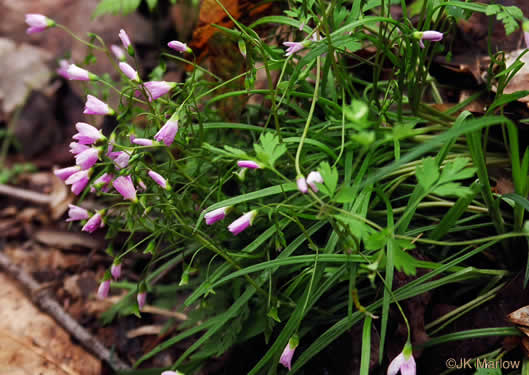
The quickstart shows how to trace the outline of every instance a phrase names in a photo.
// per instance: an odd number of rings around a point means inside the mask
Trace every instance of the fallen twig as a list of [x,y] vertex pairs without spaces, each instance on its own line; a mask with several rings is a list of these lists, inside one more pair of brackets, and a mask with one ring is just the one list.
[[93,336],[67,313],[62,308],[55,300],[47,289],[42,289],[39,283],[35,281],[32,277],[12,262],[7,256],[0,252],[0,267],[4,269],[10,276],[19,282],[27,289],[30,294],[31,299],[37,306],[50,315],[88,350],[105,362],[115,371],[129,369],[130,367],[104,346],[97,338]]
[[0,184],[0,194],[2,194],[28,201],[38,204],[49,204],[53,198],[49,195],[36,192],[29,190],[14,187],[3,184]]

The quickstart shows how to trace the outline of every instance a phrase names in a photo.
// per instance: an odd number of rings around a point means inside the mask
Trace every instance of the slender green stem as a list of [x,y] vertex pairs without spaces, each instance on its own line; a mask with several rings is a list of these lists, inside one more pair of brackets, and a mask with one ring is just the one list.
[[314,112],[315,106],[318,99],[319,92],[320,74],[320,67],[321,63],[319,55],[316,59],[316,81],[314,89],[314,92],[311,105],[300,141],[297,150],[295,158],[295,164],[296,172],[299,177],[303,175],[301,171],[300,164],[300,159],[301,153],[312,119]]

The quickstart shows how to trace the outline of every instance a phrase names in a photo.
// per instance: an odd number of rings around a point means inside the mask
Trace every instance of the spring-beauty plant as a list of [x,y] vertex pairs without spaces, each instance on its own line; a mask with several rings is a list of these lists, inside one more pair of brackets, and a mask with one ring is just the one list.
[[[476,12],[495,14],[512,28],[519,15],[510,8],[458,1],[425,3],[417,25],[405,17],[393,19],[389,2],[295,0],[280,15],[264,16],[247,26],[233,18],[234,29],[220,28],[219,33],[234,50],[244,71],[227,75],[198,65],[194,52],[184,41],[166,41],[159,66],[147,73],[135,48],[134,30],[121,30],[110,49],[100,37],[78,41],[110,58],[116,71],[95,75],[87,63],[60,60],[58,75],[88,88],[84,111],[88,119],[75,124],[77,131],[69,146],[76,162],[54,171],[80,199],[69,207],[67,221],[89,233],[104,232],[108,241],[107,254],[112,257],[96,295],[103,299],[116,288],[128,289],[128,295],[103,315],[107,323],[120,314],[141,314],[148,305],[165,306],[178,293],[186,297],[188,321],[172,330],[176,333],[142,356],[135,366],[143,366],[149,358],[186,340],[168,373],[197,373],[206,360],[259,339],[258,352],[241,365],[247,374],[297,372],[314,357],[337,358],[330,345],[361,324],[360,374],[368,374],[371,366],[381,366],[389,373],[415,373],[410,327],[404,352],[390,359],[385,350],[388,340],[400,339],[397,326],[406,316],[405,300],[435,290],[464,286],[469,294],[452,300],[465,314],[496,293],[509,274],[508,263],[493,264],[491,253],[514,257],[508,245],[526,234],[522,231],[529,156],[519,154],[517,129],[508,118],[490,113],[476,119],[460,105],[442,113],[424,99],[442,102],[437,83],[429,72],[434,55],[446,55],[455,21]],[[509,199],[494,195],[489,184],[487,163],[512,169],[516,193]],[[508,137],[509,156],[483,148],[482,129],[502,124]],[[42,15],[27,16],[29,34],[66,28]],[[437,332],[453,321],[449,314],[425,325],[433,343],[459,339],[455,336],[436,338]],[[168,62],[189,68],[181,83],[166,81]],[[112,116],[117,125],[105,135],[95,125],[98,116]],[[371,330],[381,332],[377,352],[371,350]],[[129,270],[142,270],[136,283],[126,281]],[[82,200],[95,199],[98,209],[87,209]],[[505,87],[509,74],[491,76]],[[495,109],[510,101],[499,92]],[[266,31],[281,26],[273,37]],[[371,353],[378,353],[377,364],[373,364]],[[479,329],[464,337],[480,336]],[[406,15],[406,2],[399,3]]]

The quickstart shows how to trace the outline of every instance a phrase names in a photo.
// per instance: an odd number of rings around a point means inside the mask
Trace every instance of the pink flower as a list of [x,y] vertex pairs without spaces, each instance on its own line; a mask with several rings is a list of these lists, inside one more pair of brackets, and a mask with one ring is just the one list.
[[421,48],[425,48],[423,41],[425,40],[435,42],[441,41],[443,38],[443,33],[437,31],[431,30],[427,30],[429,31],[419,32],[414,32],[413,35],[414,38],[419,39],[419,44]]
[[95,80],[98,78],[97,75],[90,73],[88,70],[81,68],[74,64],[70,64],[67,70],[68,79],[71,80],[78,80],[82,81]]
[[257,169],[263,168],[258,163],[250,160],[239,160],[238,162],[237,160],[237,165],[242,168]]
[[72,167],[68,167],[60,169],[56,169],[53,173],[58,177],[64,181],[66,180],[72,175],[80,171],[80,167],[78,166],[70,166]]
[[165,178],[156,172],[152,170],[149,170],[148,173],[149,177],[150,177],[159,185],[164,189],[168,190],[171,188],[170,187]]
[[134,186],[130,175],[125,176],[121,176],[115,179],[112,183],[114,187],[123,197],[125,199],[131,200],[133,202],[137,202],[136,191]]
[[143,84],[148,95],[148,101],[152,101],[168,93],[172,89],[177,85],[173,82],[159,81],[150,81]]
[[387,370],[387,375],[396,375],[400,369],[401,375],[416,375],[416,364],[412,354],[412,349],[411,345],[408,341],[404,347],[403,351],[396,357],[392,361],[389,366]]
[[184,375],[181,372],[177,371],[165,371],[160,374],[162,375]]
[[98,212],[92,216],[86,223],[81,230],[91,233],[98,229],[99,228],[104,226],[104,224],[102,220],[102,217],[101,212]]
[[116,45],[111,45],[110,49],[116,58],[121,61],[125,61],[126,60],[126,56],[125,53],[122,48]]
[[39,14],[25,14],[25,21],[30,27],[26,30],[27,34],[31,34],[41,32],[48,28],[53,27],[57,24],[52,20],[43,15]]
[[306,181],[307,183],[311,188],[314,192],[318,192],[318,189],[315,183],[320,183],[320,184],[324,182],[322,177],[320,173],[316,171],[311,171],[308,175]]
[[118,280],[120,278],[122,270],[122,263],[113,263],[110,270],[111,274],[114,279],[114,280]]
[[76,164],[80,166],[82,170],[83,169],[88,169],[92,167],[97,161],[101,150],[98,148],[92,147],[80,153],[75,156],[76,162]]
[[173,143],[175,136],[178,131],[178,119],[171,120],[175,115],[173,115],[156,134],[154,137],[155,140],[162,142],[167,146],[169,146]]
[[127,167],[130,159],[130,155],[128,152],[122,151],[118,152],[114,153],[117,154],[113,161],[117,169],[122,169]]
[[123,151],[113,152],[111,152],[112,148],[112,144],[109,144],[109,150],[107,154],[107,155],[114,163],[117,169],[122,169],[128,166],[129,160],[131,155],[127,152]]
[[298,344],[298,340],[297,337],[294,337],[289,340],[282,353],[279,361],[282,365],[290,370],[291,370],[291,364],[294,353],[296,348]]
[[170,48],[178,52],[192,52],[192,50],[186,44],[179,41],[174,40],[174,41],[169,42],[168,45]]
[[101,282],[101,283],[99,286],[97,293],[97,297],[100,299],[104,299],[109,296],[108,295],[110,290],[110,281],[109,279]]
[[146,302],[147,297],[147,293],[145,292],[141,292],[137,294],[137,299],[138,307],[140,311],[142,310]]
[[85,220],[89,218],[89,214],[87,210],[83,208],[70,204],[69,205],[69,209],[68,213],[69,217],[68,216],[67,222]]
[[296,180],[297,186],[299,191],[303,194],[307,193],[308,189],[307,183],[304,177],[303,176],[299,176]]
[[106,103],[91,95],[87,95],[87,100],[85,105],[84,114],[107,115],[112,115],[116,112],[111,108]]
[[285,56],[290,56],[299,51],[306,47],[305,46],[303,42],[283,42],[283,46],[284,45],[288,47],[286,51]]
[[76,142],[72,142],[69,144],[70,148],[70,152],[75,155],[76,155],[83,152],[90,148],[90,146],[83,144],[81,144]]
[[92,185],[91,190],[91,192],[95,192],[97,188],[102,190],[100,191],[107,192],[109,189],[109,184],[113,178],[113,174],[105,173],[96,179]]
[[56,71],[59,75],[66,79],[69,79],[69,76],[67,72],[68,68],[71,64],[68,60],[64,59],[60,59],[62,60],[59,60],[59,67]]
[[144,138],[134,138],[132,141],[132,143],[142,146],[152,146],[154,142],[152,140]]
[[89,181],[89,177],[91,173],[91,168],[86,170],[82,170],[75,173],[70,176],[65,180],[65,184],[72,185],[71,190],[75,195],[79,195],[85,188]]
[[230,207],[223,207],[209,212],[204,215],[205,221],[207,225],[211,225],[218,221],[223,220],[225,217]]
[[86,144],[88,145],[93,144],[101,140],[105,140],[107,138],[101,133],[102,132],[90,124],[79,122],[75,125],[78,132],[72,138],[75,139],[81,144]]
[[137,82],[139,82],[139,76],[137,71],[128,64],[125,62],[120,62],[119,65],[120,70],[131,80]]
[[257,213],[257,211],[255,210],[249,211],[251,212],[246,213],[237,219],[228,226],[228,230],[235,236],[246,229],[247,228],[252,225],[252,223]]

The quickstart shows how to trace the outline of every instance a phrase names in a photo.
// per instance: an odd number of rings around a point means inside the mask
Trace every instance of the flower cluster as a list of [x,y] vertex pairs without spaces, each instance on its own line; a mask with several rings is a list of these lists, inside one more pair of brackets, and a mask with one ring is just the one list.
[[[113,188],[125,199],[133,203],[138,203],[137,188],[144,193],[148,188],[139,176],[136,169],[128,171],[129,162],[134,152],[134,147],[118,145],[112,135],[109,139],[93,125],[79,121],[75,126],[77,130],[70,145],[70,152],[74,155],[75,165],[55,170],[54,174],[71,186],[71,191],[76,195],[83,193],[89,184],[91,193],[99,191],[107,193]],[[124,48],[112,44],[111,51],[119,61],[118,65],[121,72],[141,92],[146,93],[148,101],[153,101],[168,93],[175,87],[177,83],[162,81],[142,82],[138,71],[126,62],[127,55],[134,56],[134,48],[128,35],[123,29],[118,33]],[[152,147],[167,147],[172,145],[178,131],[178,112],[175,112],[157,132],[152,138],[138,138],[131,134],[130,140],[131,146]],[[91,233],[104,226],[106,209],[100,210],[94,213],[75,205],[69,205],[68,222],[78,221],[83,224],[82,230]],[[57,73],[68,80],[87,81],[98,81],[100,77],[67,60],[60,60]],[[83,114],[92,115],[117,115],[116,111],[105,102],[92,95],[87,95]],[[121,277],[122,262],[117,258],[103,278],[97,292],[98,298],[106,298],[110,290],[111,279],[117,280]],[[42,15],[31,14],[26,16],[26,21],[30,27],[27,33],[36,33],[56,25],[54,21]],[[172,187],[166,178],[152,168],[143,171],[155,184],[167,191]],[[142,309],[146,303],[147,293],[144,286],[137,293],[138,309]],[[173,41],[169,46],[175,50],[192,52],[184,43]],[[92,175],[99,176],[90,184]]]

